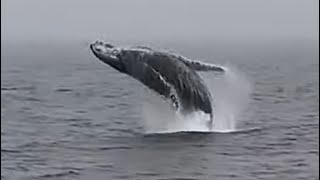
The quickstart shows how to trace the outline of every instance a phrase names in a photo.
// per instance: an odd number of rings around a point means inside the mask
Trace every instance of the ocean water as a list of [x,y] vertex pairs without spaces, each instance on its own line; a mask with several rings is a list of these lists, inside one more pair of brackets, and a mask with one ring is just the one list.
[[138,82],[100,62],[91,54],[87,43],[64,43],[2,44],[1,75],[1,179],[67,179],[82,180],[93,179],[97,180],[108,179],[216,179],[220,180],[239,179],[244,180],[267,179],[302,179],[315,180],[319,178],[319,50],[314,41],[292,41],[245,43],[217,43],[209,42],[196,44],[186,43],[172,43],[154,44],[159,47],[174,50],[188,57],[222,65],[228,68],[229,72],[223,75],[212,73],[200,73],[212,93],[214,104],[215,122],[212,132],[207,131],[202,125],[201,115],[197,114],[189,117],[177,117],[167,104]]

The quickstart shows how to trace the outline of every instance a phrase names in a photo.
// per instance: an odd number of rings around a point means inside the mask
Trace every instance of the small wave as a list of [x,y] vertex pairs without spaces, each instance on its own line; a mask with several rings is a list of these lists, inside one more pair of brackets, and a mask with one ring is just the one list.
[[1,152],[6,153],[19,153],[22,151],[17,150],[7,149],[1,149]]
[[134,149],[132,147],[126,146],[115,146],[111,147],[103,147],[97,148],[100,150],[123,150]]
[[136,175],[139,176],[160,176],[161,174],[160,173],[152,172],[137,172]]
[[27,86],[25,87],[1,87],[1,91],[24,91],[33,90],[36,88],[32,86]]
[[101,97],[111,99],[116,98],[120,95],[107,94],[105,95],[104,95]]
[[43,178],[54,178],[63,177],[71,175],[77,175],[81,174],[77,171],[73,170],[68,170],[70,171],[56,173],[48,174],[41,175],[38,177]]
[[11,91],[18,90],[18,88],[14,87],[1,87],[1,90],[4,91]]
[[60,88],[55,90],[57,92],[71,92],[74,90],[67,88]]
[[26,97],[25,99],[26,101],[37,102],[41,102],[42,100],[38,98],[34,97]]

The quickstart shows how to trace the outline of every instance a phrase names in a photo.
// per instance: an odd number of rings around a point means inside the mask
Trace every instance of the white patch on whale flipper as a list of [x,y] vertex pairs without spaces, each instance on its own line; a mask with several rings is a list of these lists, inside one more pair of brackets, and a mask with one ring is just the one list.
[[227,70],[224,67],[213,64],[211,64],[195,60],[190,60],[186,58],[181,58],[181,59],[187,66],[196,71],[211,71],[224,72]]

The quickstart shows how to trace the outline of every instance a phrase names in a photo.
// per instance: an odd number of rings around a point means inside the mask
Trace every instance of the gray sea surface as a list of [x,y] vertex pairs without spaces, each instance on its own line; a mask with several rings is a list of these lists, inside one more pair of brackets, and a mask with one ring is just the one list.
[[[32,179],[69,179],[73,180],[132,179],[162,180],[177,179],[206,179],[229,180],[282,179],[290,180],[297,179],[314,180],[319,179],[319,56],[317,42],[303,40],[289,41],[251,43],[209,42],[196,44],[188,42],[164,43],[150,43],[154,47],[174,50],[190,58],[199,59],[208,62],[232,65],[245,75],[252,86],[248,106],[242,117],[236,117],[235,121],[241,119],[234,131],[225,133],[217,132],[182,132],[159,134],[145,134],[144,126],[141,122],[141,107],[144,102],[145,89],[140,83],[100,62],[90,52],[87,42],[64,43],[2,44],[1,67],[1,180]],[[237,85],[232,90],[237,94]]]

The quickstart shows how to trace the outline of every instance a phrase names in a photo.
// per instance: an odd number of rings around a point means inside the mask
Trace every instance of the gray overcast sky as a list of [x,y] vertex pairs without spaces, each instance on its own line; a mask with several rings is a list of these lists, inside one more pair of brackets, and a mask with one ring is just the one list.
[[194,39],[198,38],[225,39],[258,39],[280,37],[318,38],[318,26],[319,0],[187,0],[82,0],[1,0],[1,8],[2,38],[6,41],[51,40],[63,40],[107,38],[116,39]]

